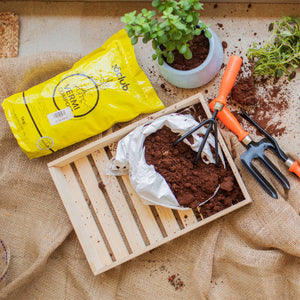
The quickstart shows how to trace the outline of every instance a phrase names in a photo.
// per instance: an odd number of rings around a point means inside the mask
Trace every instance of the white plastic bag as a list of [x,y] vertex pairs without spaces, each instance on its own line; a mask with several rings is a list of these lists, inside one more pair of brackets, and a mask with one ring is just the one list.
[[[191,115],[184,115],[176,113],[164,116],[149,122],[146,124],[138,127],[118,142],[118,145],[115,157],[110,160],[107,166],[107,175],[124,175],[129,173],[130,180],[132,185],[145,204],[150,205],[161,205],[168,208],[185,210],[190,208],[181,207],[172,191],[165,180],[160,174],[156,172],[154,166],[146,164],[145,155],[144,142],[146,137],[165,126],[169,127],[174,133],[184,134],[199,124]],[[209,145],[215,147],[214,135],[210,134],[202,152],[202,159],[206,164],[215,162]],[[187,144],[195,151],[197,152],[203,138],[197,134],[204,134],[206,130],[203,126],[192,134],[194,143],[192,144],[186,139],[183,140]],[[219,155],[225,169],[225,161],[219,146]],[[216,194],[218,187],[215,192],[210,199]]]

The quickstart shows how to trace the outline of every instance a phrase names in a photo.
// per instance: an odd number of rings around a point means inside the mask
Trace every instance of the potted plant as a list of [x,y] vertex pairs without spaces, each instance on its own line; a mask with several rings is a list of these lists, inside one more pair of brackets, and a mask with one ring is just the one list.
[[[152,46],[155,52],[152,56],[153,60],[157,60],[159,70],[166,80],[178,87],[185,88],[195,88],[204,85],[214,78],[219,71],[223,61],[223,50],[222,45],[218,37],[209,27],[199,20],[200,15],[199,11],[203,10],[203,4],[196,0],[153,0],[152,5],[156,10],[151,10],[143,9],[139,14],[135,11],[125,14],[120,20],[126,24],[125,28],[134,46],[140,37],[144,43],[152,42]],[[207,53],[199,56],[195,54],[198,48],[196,43],[205,41],[207,46],[201,47],[203,53],[207,48]],[[183,63],[188,62],[189,67],[177,67],[181,64],[177,60],[183,60]],[[190,63],[191,60],[196,60],[196,66]]]

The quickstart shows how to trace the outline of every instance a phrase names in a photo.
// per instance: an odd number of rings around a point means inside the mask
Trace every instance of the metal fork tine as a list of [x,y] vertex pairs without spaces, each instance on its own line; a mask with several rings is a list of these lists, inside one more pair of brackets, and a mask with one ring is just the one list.
[[206,120],[196,126],[182,136],[176,140],[173,144],[175,146],[180,142],[184,140],[187,137],[197,130],[203,126],[207,123],[211,121],[209,120],[210,119]]
[[243,159],[241,157],[241,161],[244,166],[257,181],[268,194],[272,197],[276,199],[278,198],[277,194],[275,190],[270,184],[262,175],[252,163],[248,163]]
[[218,146],[219,148],[218,143],[218,135],[217,124],[215,120],[214,121],[214,130],[215,146],[215,164],[218,165],[219,165],[219,159]]
[[217,128],[217,124],[215,120],[216,119],[207,119],[193,128],[175,141],[173,144],[175,146],[180,142],[182,141],[194,132],[206,124],[209,123],[209,125],[206,130],[205,134],[201,143],[198,150],[196,157],[192,163],[196,164],[201,156],[201,154],[208,138],[209,134],[212,129],[214,129],[215,145],[215,164],[217,165],[219,164],[218,149],[218,143]]
[[287,179],[281,172],[269,159],[264,153],[261,157],[258,157],[258,158],[278,180],[282,185],[284,187],[288,189],[290,189],[290,185]]
[[[204,136],[197,153],[195,160],[194,159],[193,163],[196,164],[200,157],[207,140],[214,123],[214,120],[210,119],[209,119],[205,121],[204,120],[203,125],[206,123],[210,123],[209,124],[208,128],[207,128]],[[217,144],[217,139],[216,142]]]

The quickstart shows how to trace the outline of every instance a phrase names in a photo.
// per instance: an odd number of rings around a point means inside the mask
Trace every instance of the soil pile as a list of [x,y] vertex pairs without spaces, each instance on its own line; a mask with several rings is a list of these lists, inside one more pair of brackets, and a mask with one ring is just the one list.
[[[284,113],[288,107],[288,94],[286,86],[288,82],[283,82],[282,84],[275,82],[270,83],[269,81],[263,78],[254,78],[251,74],[247,76],[238,78],[231,92],[231,96],[228,103],[238,106],[238,109],[243,109],[263,128],[273,136],[280,136],[286,132],[286,128],[282,124],[281,120],[277,118],[282,118]],[[243,118],[237,118],[244,128],[251,131],[251,125],[249,128],[249,123],[243,122]],[[236,116],[237,116],[237,112],[232,111]],[[273,120],[277,117],[276,122]],[[256,133],[259,134],[258,130]]]
[[245,78],[240,78],[232,89],[231,94],[232,100],[244,106],[253,105],[255,104],[259,101],[256,97],[256,90],[254,82],[253,77],[247,77]]
[[163,128],[152,134],[147,137],[144,144],[145,148],[145,154],[146,162],[150,165],[154,165],[156,171],[162,175],[165,179],[181,206],[195,208],[212,196],[219,185],[221,186],[215,197],[201,207],[201,213],[203,217],[209,216],[244,199],[239,187],[230,168],[224,169],[223,165],[217,166],[214,164],[206,164],[199,160],[197,164],[192,164],[196,154],[189,146],[182,142],[175,147],[173,146],[173,142],[180,136],[172,131],[168,127],[164,126]]

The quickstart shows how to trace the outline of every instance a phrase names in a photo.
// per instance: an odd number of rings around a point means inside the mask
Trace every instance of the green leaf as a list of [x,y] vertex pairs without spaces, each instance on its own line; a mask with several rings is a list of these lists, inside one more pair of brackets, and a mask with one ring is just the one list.
[[131,28],[130,28],[127,33],[130,38],[134,35],[135,31]]
[[162,57],[159,57],[158,59],[158,63],[159,65],[163,65],[164,61]]
[[152,54],[152,59],[155,60],[156,60],[158,56],[156,55],[158,54]]
[[142,26],[142,29],[144,33],[145,34],[149,32],[150,31],[150,27],[149,24],[145,23],[147,24],[143,24]]
[[150,19],[154,17],[155,15],[156,17],[156,11],[154,10],[152,10],[149,15],[149,17]]
[[181,6],[184,11],[189,11],[192,6],[192,1],[186,0],[182,0],[181,2]]
[[191,59],[192,57],[192,53],[190,49],[188,47],[186,51],[185,52],[184,54],[183,52],[184,57],[187,59]]
[[172,39],[176,40],[180,40],[182,36],[182,33],[178,30],[174,29],[170,35],[171,35]]
[[159,4],[157,7],[157,9],[159,12],[163,12],[166,8],[167,7],[163,4]]
[[276,77],[279,78],[284,74],[282,73],[284,73],[282,69],[277,69],[276,72]]
[[135,36],[131,38],[131,44],[134,45],[138,42],[138,38],[139,37]]
[[175,50],[176,46],[174,41],[169,40],[164,43],[165,48],[169,51],[171,51]]
[[189,23],[193,22],[193,16],[192,15],[188,15],[186,18],[186,22]]
[[159,35],[158,39],[157,39],[159,44],[162,44],[166,42],[167,40],[168,42],[168,35],[166,34],[164,34],[160,36]]
[[141,15],[143,14],[139,14],[136,19],[136,21],[139,25],[143,25],[144,24],[146,19],[144,19],[146,18]]
[[179,52],[179,53],[184,54],[187,50],[188,46],[187,48],[187,45],[182,45],[182,47],[180,47]]
[[169,50],[167,57],[167,61],[169,64],[174,62],[174,54],[170,51]]
[[194,32],[195,35],[200,35],[202,31],[201,29],[197,28]]
[[142,13],[145,17],[148,13],[148,10],[144,8],[143,10],[142,8]]
[[154,7],[158,7],[159,3],[160,5],[160,0],[153,0],[152,3],[153,8]]
[[152,42],[152,47],[154,50],[158,48],[159,44],[158,44],[157,40],[153,39]]
[[180,22],[182,21],[176,20],[174,23],[174,25],[178,28],[176,29],[182,30],[186,30],[186,25],[182,23]]
[[145,33],[145,34],[142,40],[144,44],[145,43],[146,45],[147,42],[151,40],[151,36],[149,32]]
[[193,6],[194,9],[197,10],[202,10],[203,8],[203,4],[199,3],[201,2],[196,2]]
[[169,15],[173,12],[173,7],[169,7],[165,10],[164,11],[163,13]]
[[210,31],[209,30],[205,30],[204,34],[209,40],[212,36],[212,35]]

